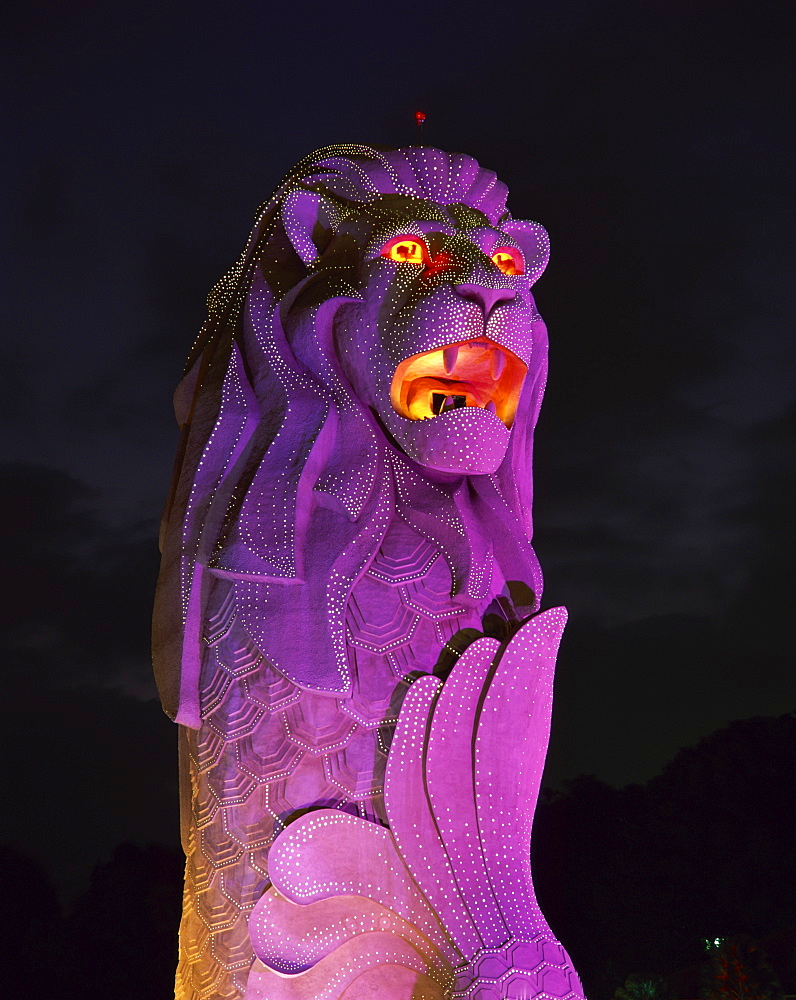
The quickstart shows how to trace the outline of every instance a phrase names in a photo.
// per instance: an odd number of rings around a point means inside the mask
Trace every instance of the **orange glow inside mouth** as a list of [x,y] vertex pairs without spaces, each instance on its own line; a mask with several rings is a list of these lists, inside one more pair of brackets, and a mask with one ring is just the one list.
[[484,408],[494,413],[510,428],[514,418],[527,367],[516,355],[486,337],[450,345],[410,357],[399,364],[394,375],[391,388],[391,404],[400,415],[412,420],[429,419],[449,410],[469,406]]

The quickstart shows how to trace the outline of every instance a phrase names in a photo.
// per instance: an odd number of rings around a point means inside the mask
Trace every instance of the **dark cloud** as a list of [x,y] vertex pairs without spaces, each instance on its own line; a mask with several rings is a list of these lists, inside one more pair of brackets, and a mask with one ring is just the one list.
[[769,644],[753,647],[761,629],[760,620],[751,614],[734,627],[702,616],[669,614],[602,628],[573,616],[559,656],[551,747],[545,781],[554,786],[577,773],[594,773],[615,786],[648,781],[671,759],[678,749],[692,745],[702,737],[734,720],[754,715],[773,716],[793,703],[791,658]]
[[4,550],[4,611],[7,619],[0,643],[4,690],[0,736],[5,773],[3,839],[25,849],[56,875],[59,889],[68,895],[82,887],[93,864],[123,841],[177,841],[176,730],[161,711],[152,679],[149,652],[149,619],[158,560],[154,524],[131,525],[125,530],[109,528],[96,513],[96,493],[70,475],[33,464],[0,464],[0,514],[8,530]]
[[149,620],[158,562],[155,523],[150,521],[121,529],[108,527],[96,512],[96,493],[66,473],[23,463],[0,464],[0,490],[4,523],[13,526],[3,553],[7,586],[4,604],[9,619],[1,641],[5,678],[37,678],[38,682],[55,690],[86,687],[119,690],[137,699],[150,700],[156,696],[150,673]]
[[6,683],[6,701],[2,709],[2,747],[5,771],[3,837],[39,861],[54,877],[64,899],[83,889],[93,865],[109,857],[115,845],[124,842],[146,843],[155,840],[177,846],[179,833],[175,727],[166,719],[156,701],[133,700],[114,691],[87,686],[54,689],[49,678],[38,671],[39,660],[32,660],[28,676],[18,675]]
[[[296,159],[326,142],[355,141],[400,145],[416,141],[413,111],[426,110],[425,142],[472,153],[509,183],[513,214],[545,223],[554,253],[536,296],[551,331],[551,378],[536,444],[537,544],[547,578],[546,604],[567,603],[573,615],[562,652],[550,774],[555,781],[589,770],[619,784],[649,776],[681,747],[734,717],[787,711],[793,702],[787,668],[793,600],[793,235],[794,136],[790,121],[793,11],[748,3],[568,2],[489,12],[477,4],[395,8],[363,3],[338,6],[219,5],[168,0],[156,6],[49,1],[11,6],[3,62],[10,96],[6,134],[15,156],[4,179],[9,221],[2,460],[8,626],[2,640],[11,767],[22,809],[12,812],[16,837],[26,838],[26,808],[43,852],[53,816],[90,815],[102,847],[140,827],[144,774],[158,782],[171,765],[149,671],[148,628],[156,564],[155,529],[177,442],[170,396],[201,320],[207,291],[241,251],[255,209]],[[61,773],[75,776],[70,800]]]

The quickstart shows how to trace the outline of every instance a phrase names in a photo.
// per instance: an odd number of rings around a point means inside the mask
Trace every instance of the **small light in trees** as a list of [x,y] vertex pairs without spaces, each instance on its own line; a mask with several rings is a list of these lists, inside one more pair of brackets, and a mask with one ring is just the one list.
[[721,937],[717,937],[713,939],[706,938],[704,939],[705,951],[711,951],[711,950],[720,948],[725,943],[726,939]]

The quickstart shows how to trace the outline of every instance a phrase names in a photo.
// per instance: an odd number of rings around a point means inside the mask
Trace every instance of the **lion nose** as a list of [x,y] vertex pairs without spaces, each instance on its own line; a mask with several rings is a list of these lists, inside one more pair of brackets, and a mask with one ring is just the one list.
[[486,320],[497,305],[515,298],[516,290],[509,288],[491,288],[476,284],[460,284],[455,286],[455,291],[467,300],[475,302],[481,306]]

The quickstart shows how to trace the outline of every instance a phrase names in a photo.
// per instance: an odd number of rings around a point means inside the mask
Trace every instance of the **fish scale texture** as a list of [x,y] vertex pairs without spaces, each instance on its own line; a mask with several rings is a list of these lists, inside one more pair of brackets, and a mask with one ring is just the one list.
[[202,679],[202,728],[181,730],[188,749],[192,820],[187,825],[186,905],[180,935],[180,961],[177,978],[179,1000],[228,1000],[243,997],[253,954],[247,931],[248,916],[268,885],[268,847],[290,819],[313,807],[338,808],[385,825],[383,782],[387,753],[403,698],[412,678],[432,671],[446,642],[460,629],[481,629],[481,615],[450,597],[451,576],[439,549],[401,521],[394,521],[368,571],[353,588],[346,613],[347,645],[353,681],[350,697],[333,697],[299,688],[267,662],[237,621],[231,584],[217,580],[206,625]]

